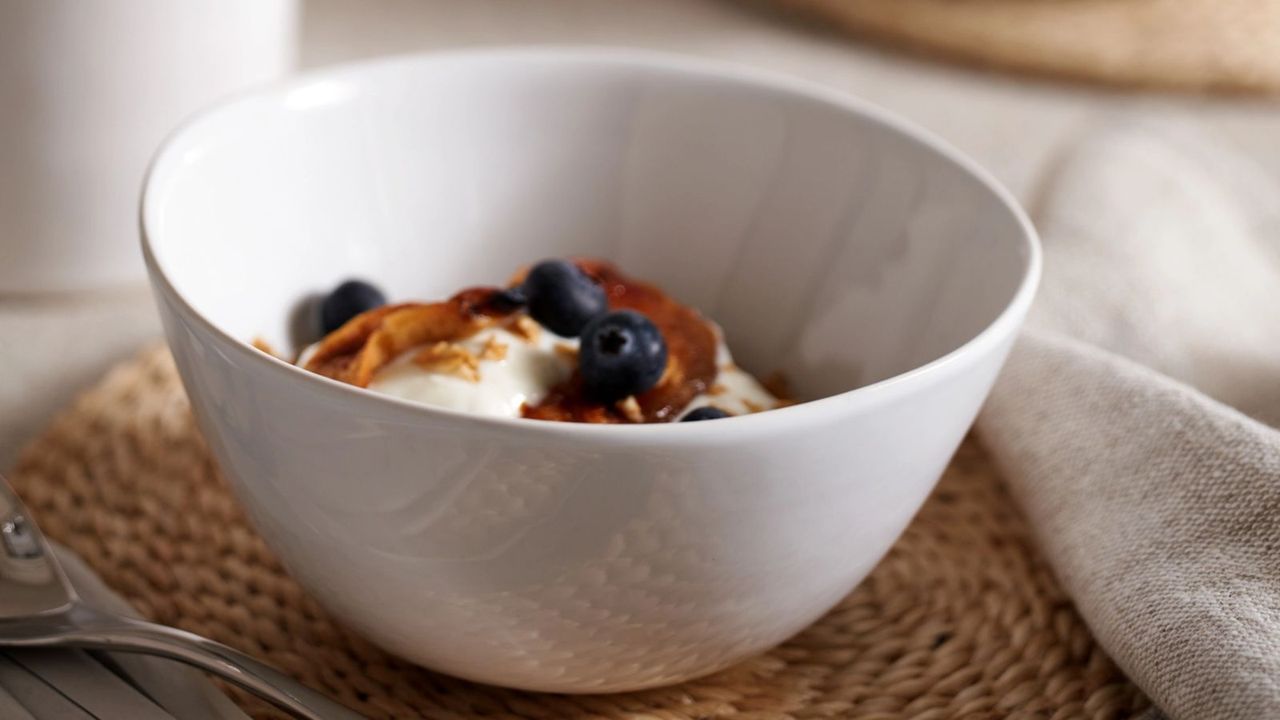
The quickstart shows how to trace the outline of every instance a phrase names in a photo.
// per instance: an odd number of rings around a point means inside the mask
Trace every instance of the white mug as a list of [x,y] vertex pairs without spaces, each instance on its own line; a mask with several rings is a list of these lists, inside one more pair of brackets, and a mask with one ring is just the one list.
[[145,276],[137,241],[137,200],[147,163],[164,136],[192,111],[238,88],[280,77],[293,68],[298,0],[3,0],[0,4],[0,292],[38,292],[80,290],[126,284]]

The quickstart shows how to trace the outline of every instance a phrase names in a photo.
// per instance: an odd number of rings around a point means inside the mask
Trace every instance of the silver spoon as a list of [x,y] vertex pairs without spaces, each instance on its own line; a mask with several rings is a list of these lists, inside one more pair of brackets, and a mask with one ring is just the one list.
[[72,588],[44,538],[5,479],[0,476],[0,647],[66,647],[138,653],[169,658],[214,674],[306,720],[363,720],[362,716],[308,688],[275,669],[229,647],[185,631],[98,610],[83,603]]

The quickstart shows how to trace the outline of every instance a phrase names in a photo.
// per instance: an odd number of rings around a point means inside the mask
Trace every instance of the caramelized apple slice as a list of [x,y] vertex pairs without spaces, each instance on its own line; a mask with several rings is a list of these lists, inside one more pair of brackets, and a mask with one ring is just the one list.
[[497,323],[512,312],[493,301],[499,291],[495,288],[472,288],[461,292],[446,301],[438,303],[410,303],[385,306],[360,314],[324,338],[304,366],[307,370],[360,387],[367,387],[378,370],[406,351],[421,345],[463,339]]

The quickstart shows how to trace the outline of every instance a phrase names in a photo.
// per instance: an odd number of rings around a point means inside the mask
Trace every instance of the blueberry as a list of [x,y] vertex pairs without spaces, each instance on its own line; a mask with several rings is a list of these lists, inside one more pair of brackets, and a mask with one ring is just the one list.
[[382,292],[371,284],[358,280],[348,280],[339,285],[321,301],[319,314],[321,328],[324,334],[331,333],[359,314],[386,304],[386,299]]
[[585,393],[593,400],[609,403],[643,392],[653,387],[664,374],[668,355],[666,343],[660,331],[648,318],[638,312],[623,310],[598,316],[583,328],[579,354],[579,366]]
[[702,406],[691,411],[682,418],[680,422],[689,422],[718,419],[730,417],[730,414],[719,408],[711,406]]
[[538,263],[530,270],[522,287],[528,304],[528,311],[531,317],[545,327],[560,336],[571,337],[578,336],[588,322],[606,311],[607,299],[604,289],[574,264],[561,260],[549,260]]

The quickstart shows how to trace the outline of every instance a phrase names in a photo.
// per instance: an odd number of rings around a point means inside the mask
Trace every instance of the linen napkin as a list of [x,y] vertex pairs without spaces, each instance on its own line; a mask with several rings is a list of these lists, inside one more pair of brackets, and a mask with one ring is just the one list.
[[1045,277],[1036,307],[979,421],[979,430],[1064,587],[1104,648],[1165,714],[1176,720],[1280,718],[1280,433],[1273,427],[1280,419],[1280,216],[1280,194],[1271,179],[1229,150],[1181,128],[1123,123],[1093,134],[1059,162],[1032,209],[1045,244]]

